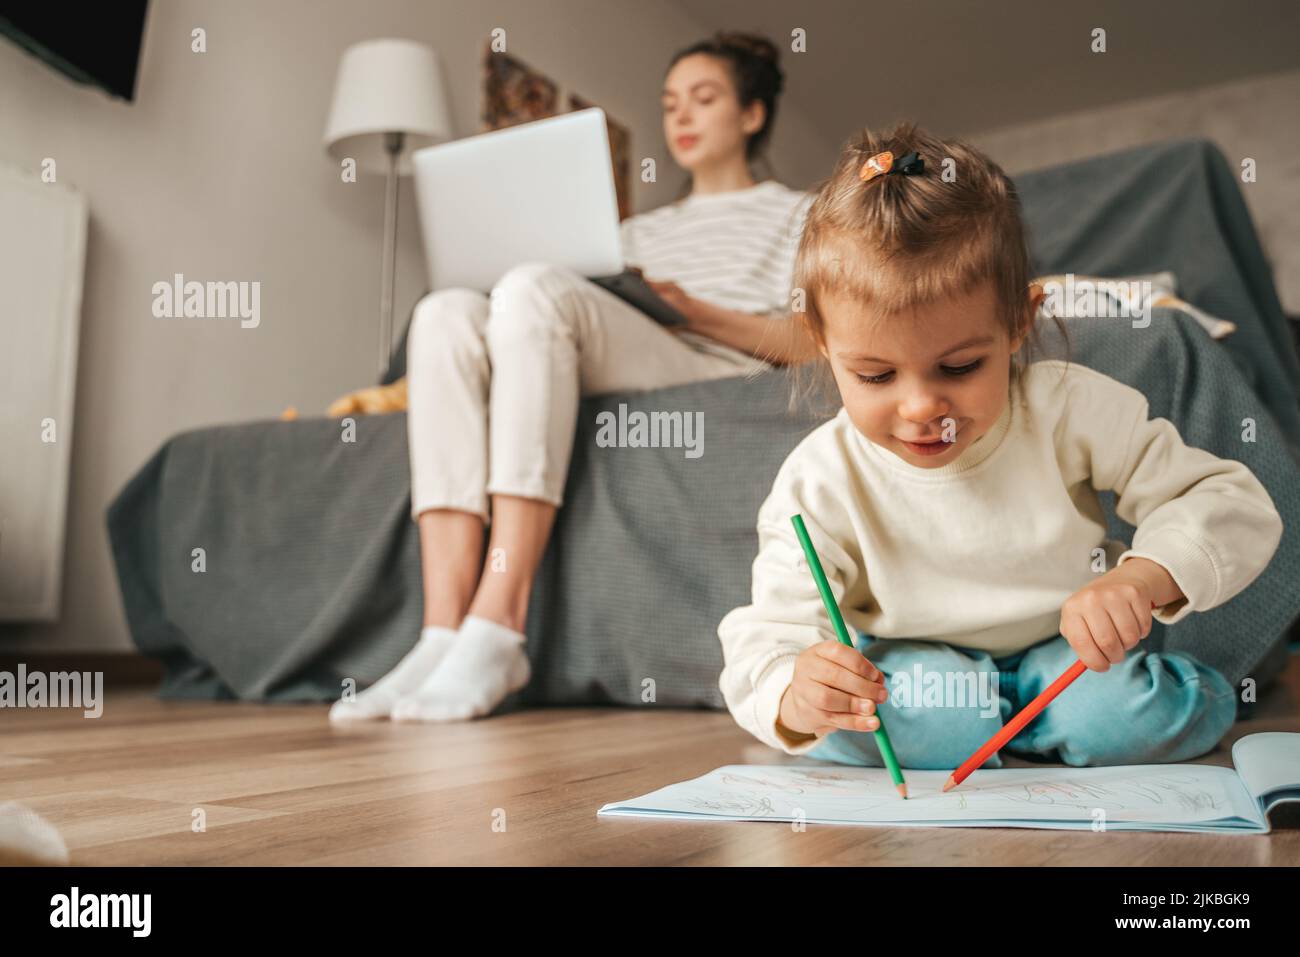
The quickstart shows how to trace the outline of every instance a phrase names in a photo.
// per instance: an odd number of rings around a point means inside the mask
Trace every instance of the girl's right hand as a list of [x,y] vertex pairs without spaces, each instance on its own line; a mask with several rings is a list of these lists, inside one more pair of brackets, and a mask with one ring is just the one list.
[[858,651],[839,642],[826,640],[809,647],[797,657],[792,681],[783,695],[779,711],[779,722],[792,732],[820,737],[835,730],[874,731],[880,727],[875,708],[889,697],[882,672]]

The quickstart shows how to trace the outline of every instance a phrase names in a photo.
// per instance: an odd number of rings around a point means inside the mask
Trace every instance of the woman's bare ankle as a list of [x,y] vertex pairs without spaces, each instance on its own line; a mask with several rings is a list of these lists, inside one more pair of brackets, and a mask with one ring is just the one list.
[[458,629],[464,616],[459,616],[440,614],[425,614],[421,628],[438,627],[445,628],[454,631]]
[[475,598],[466,615],[488,620],[520,633],[524,632],[527,614],[527,600],[511,602],[490,599],[482,600]]

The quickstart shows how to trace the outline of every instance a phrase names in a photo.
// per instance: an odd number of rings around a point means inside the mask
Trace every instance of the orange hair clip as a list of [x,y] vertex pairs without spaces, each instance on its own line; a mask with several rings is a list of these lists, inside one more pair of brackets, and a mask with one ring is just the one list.
[[901,173],[905,175],[915,175],[924,172],[924,160],[914,151],[904,156],[896,163],[893,153],[889,150],[876,154],[869,158],[863,165],[860,171],[860,179],[865,182],[892,172]]
[[889,151],[884,151],[869,158],[862,166],[859,174],[861,180],[868,181],[877,176],[887,174],[893,168],[893,153]]

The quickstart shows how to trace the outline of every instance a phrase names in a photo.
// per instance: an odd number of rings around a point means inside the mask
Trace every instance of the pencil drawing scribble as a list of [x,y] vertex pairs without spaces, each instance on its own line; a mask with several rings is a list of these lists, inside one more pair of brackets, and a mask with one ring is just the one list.
[[[1221,805],[1214,795],[1202,788],[1189,776],[1168,775],[1133,781],[1115,780],[1104,783],[1087,783],[1069,778],[1051,781],[1034,781],[991,787],[969,786],[970,794],[1013,802],[1085,810],[1101,807],[1113,810],[1156,810],[1173,806],[1189,811],[1219,809]],[[988,806],[981,801],[980,810],[987,810]]]
[[738,816],[759,817],[771,817],[777,814],[770,797],[751,797],[744,795],[735,795],[727,798],[709,799],[694,797],[687,799],[686,803],[698,810],[724,813]]

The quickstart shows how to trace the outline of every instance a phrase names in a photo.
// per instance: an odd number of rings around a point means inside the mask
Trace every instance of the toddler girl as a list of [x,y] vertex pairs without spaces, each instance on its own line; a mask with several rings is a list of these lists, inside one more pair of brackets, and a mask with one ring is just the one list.
[[[1144,394],[1094,370],[1053,359],[1027,360],[1042,289],[1032,285],[1015,187],[1001,169],[976,150],[904,125],[881,137],[866,129],[850,144],[809,209],[795,265],[796,310],[832,373],[844,407],[788,455],[758,516],[759,552],[753,564],[752,604],[731,611],[718,626],[725,660],[720,686],[736,722],[766,743],[785,752],[851,764],[881,765],[872,734],[879,706],[900,763],[911,768],[954,769],[1078,658],[1090,669],[1007,745],[1008,750],[1078,766],[1182,761],[1212,750],[1236,718],[1235,692],[1222,675],[1187,654],[1138,648],[1155,618],[1168,626],[1232,599],[1266,567],[1281,538],[1282,523],[1268,493],[1245,465],[1185,445],[1169,420],[1149,418]],[[858,633],[857,650],[838,644],[790,521],[801,513],[848,625]],[[1131,549],[1109,539],[1097,490],[1115,490],[1117,515],[1137,528]]]

